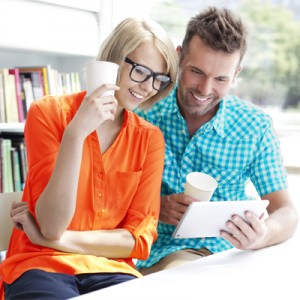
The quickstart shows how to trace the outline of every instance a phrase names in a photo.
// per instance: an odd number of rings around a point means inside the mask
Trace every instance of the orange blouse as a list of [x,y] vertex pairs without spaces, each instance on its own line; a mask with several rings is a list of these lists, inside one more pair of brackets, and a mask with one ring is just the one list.
[[[160,130],[132,112],[125,111],[124,121],[120,132],[116,139],[109,149],[102,156],[96,132],[91,133],[84,142],[77,197],[77,204],[75,213],[68,229],[82,231],[91,230],[123,228],[131,232],[135,240],[135,245],[129,258],[111,259],[89,255],[66,253],[32,244],[22,230],[14,229],[10,242],[7,257],[0,266],[0,275],[5,283],[11,283],[26,271],[32,269],[41,269],[46,271],[73,274],[103,272],[121,272],[141,276],[134,266],[132,258],[146,259],[150,252],[151,246],[157,237],[157,228],[160,204],[160,192],[164,154],[164,139]],[[76,94],[57,97],[47,96],[33,103],[28,112],[25,129],[25,139],[27,150],[27,156],[29,169],[24,191],[23,200],[28,202],[30,211],[35,215],[35,204],[48,182],[55,164],[64,130],[76,113],[86,93],[84,91]]]

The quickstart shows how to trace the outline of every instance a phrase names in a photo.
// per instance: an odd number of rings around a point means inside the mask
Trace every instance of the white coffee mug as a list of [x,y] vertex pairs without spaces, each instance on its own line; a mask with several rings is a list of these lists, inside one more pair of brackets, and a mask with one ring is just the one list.
[[[104,61],[92,61],[94,62],[87,63],[85,67],[86,77],[86,85],[87,93],[89,96],[92,92],[103,84],[114,84],[116,83],[119,66],[118,64],[112,62]],[[114,90],[112,90],[104,93],[104,95],[114,95]]]

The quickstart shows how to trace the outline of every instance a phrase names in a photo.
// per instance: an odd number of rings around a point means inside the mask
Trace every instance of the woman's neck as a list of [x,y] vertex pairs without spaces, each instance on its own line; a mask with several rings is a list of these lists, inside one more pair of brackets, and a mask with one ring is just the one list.
[[102,154],[111,146],[117,137],[121,129],[123,123],[125,110],[123,109],[117,109],[115,116],[115,120],[111,121],[112,120],[108,120],[98,127],[97,132],[98,139],[99,141]]

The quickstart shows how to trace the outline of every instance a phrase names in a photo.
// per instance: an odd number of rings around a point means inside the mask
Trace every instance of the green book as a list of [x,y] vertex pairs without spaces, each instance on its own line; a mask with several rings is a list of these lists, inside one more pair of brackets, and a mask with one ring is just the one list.
[[21,170],[19,156],[18,152],[16,148],[12,147],[11,150],[12,169],[13,182],[14,190],[15,192],[22,191],[21,174],[20,168]]
[[10,192],[14,192],[13,177],[12,162],[11,155],[12,141],[9,139],[2,139],[2,180],[3,184],[2,188],[4,193]]

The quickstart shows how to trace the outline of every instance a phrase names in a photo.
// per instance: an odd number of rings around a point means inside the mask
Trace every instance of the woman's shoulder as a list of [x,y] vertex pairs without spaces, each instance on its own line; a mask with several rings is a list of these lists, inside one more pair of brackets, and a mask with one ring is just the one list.
[[148,130],[160,131],[160,129],[156,126],[146,120],[142,117],[137,114],[137,113],[130,111],[128,113],[128,123],[137,127],[144,128]]
[[51,113],[51,110],[56,110],[58,109],[64,111],[68,111],[79,107],[85,95],[85,91],[77,93],[73,94],[66,94],[58,96],[51,95],[47,95],[35,101],[31,104],[30,109],[34,109],[34,108],[42,110],[46,110]]

